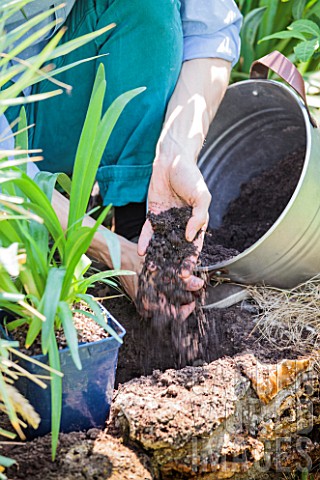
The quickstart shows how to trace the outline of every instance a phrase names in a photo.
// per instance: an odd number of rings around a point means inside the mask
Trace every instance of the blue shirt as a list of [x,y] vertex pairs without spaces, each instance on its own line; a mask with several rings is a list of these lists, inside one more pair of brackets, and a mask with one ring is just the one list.
[[196,58],[203,58],[218,57],[230,61],[233,65],[238,61],[240,53],[240,39],[239,34],[242,22],[242,17],[240,12],[233,0],[181,0],[181,14],[184,38],[184,60],[188,60]]

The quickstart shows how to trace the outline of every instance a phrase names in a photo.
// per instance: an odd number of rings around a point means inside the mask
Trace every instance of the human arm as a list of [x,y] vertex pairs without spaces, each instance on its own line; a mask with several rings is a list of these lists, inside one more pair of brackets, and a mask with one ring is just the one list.
[[[211,122],[217,110],[228,84],[231,67],[231,63],[222,59],[209,58],[205,59],[200,58],[184,62],[176,88],[169,102],[162,132],[157,147],[149,189],[148,200],[148,207],[150,211],[157,213],[174,206],[180,207],[186,205],[192,206],[192,216],[188,223],[186,231],[186,237],[188,241],[193,241],[198,231],[202,230],[196,241],[199,253],[202,247],[204,232],[206,228],[208,219],[208,210],[211,197],[204,180],[197,166],[197,158]],[[148,220],[144,226],[139,241],[138,254],[144,254],[152,234],[152,229]],[[192,284],[201,288],[203,282],[193,276],[191,271],[197,259],[195,257],[191,265],[191,270],[184,273],[187,289]]]
[[[137,245],[118,235],[117,236],[120,244],[121,260],[121,268],[125,270],[129,270],[134,272],[138,275],[124,275],[120,277],[120,281],[128,295],[134,300],[136,298],[138,277],[142,267],[143,259],[137,252]],[[109,250],[102,232],[106,227],[100,225],[99,229],[96,233],[90,246],[88,252],[94,259],[105,264],[108,268],[112,269],[113,265]],[[54,190],[52,201],[52,205],[64,230],[67,228],[68,220],[69,200],[56,190]],[[87,215],[83,221],[83,225],[93,227],[95,223],[95,220]]]
[[[184,34],[184,61],[179,79],[168,106],[162,132],[157,147],[148,196],[149,210],[156,212],[175,206],[191,205],[192,209],[192,216],[187,225],[186,234],[187,240],[192,241],[200,230],[201,232],[196,241],[199,253],[202,247],[204,233],[208,219],[208,212],[211,196],[197,166],[197,158],[211,122],[214,117],[228,85],[231,67],[238,59],[240,50],[239,32],[242,17],[233,0],[182,0],[182,19]],[[138,250],[141,255],[145,253],[152,234],[150,223],[146,221],[140,237]],[[191,271],[185,275],[186,285],[193,279]],[[194,257],[193,264],[197,261]]]

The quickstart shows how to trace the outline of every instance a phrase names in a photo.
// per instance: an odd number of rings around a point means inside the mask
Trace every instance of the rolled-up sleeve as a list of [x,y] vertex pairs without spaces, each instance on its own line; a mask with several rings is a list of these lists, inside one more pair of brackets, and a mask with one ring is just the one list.
[[221,58],[230,61],[233,65],[238,61],[240,54],[240,30],[242,22],[242,16],[237,6],[233,0],[181,0],[181,12],[184,40],[184,60],[190,60],[196,58],[211,58],[209,57]]

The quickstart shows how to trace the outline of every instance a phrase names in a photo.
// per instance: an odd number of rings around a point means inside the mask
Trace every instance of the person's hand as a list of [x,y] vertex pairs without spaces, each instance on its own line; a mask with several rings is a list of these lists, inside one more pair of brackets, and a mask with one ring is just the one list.
[[[204,235],[208,221],[208,212],[211,196],[196,163],[210,124],[217,111],[228,84],[231,67],[231,62],[218,58],[202,58],[184,62],[177,85],[168,105],[164,125],[158,143],[148,195],[148,207],[151,212],[158,213],[172,207],[181,207],[187,205],[192,207],[192,215],[186,227],[186,240],[194,241],[197,247],[197,252],[188,263],[189,267],[182,270],[181,276],[184,281],[186,290],[195,291],[201,288],[203,284],[202,280],[192,274],[203,244]],[[140,236],[138,247],[138,254],[145,255],[152,234],[152,227],[147,219]],[[194,308],[194,302],[185,308],[184,316]]]
[[[195,255],[189,258],[181,272],[180,276],[184,282],[186,290],[194,292],[202,288],[203,284],[203,280],[193,275],[193,272],[203,245],[204,234],[207,227],[208,219],[208,210],[211,200],[211,196],[200,172],[197,166],[194,162],[186,162],[180,157],[176,157],[172,163],[159,158],[155,160],[149,188],[148,201],[148,207],[150,211],[156,214],[173,207],[181,207],[188,205],[192,207],[192,215],[187,224],[186,231],[186,239],[191,242],[192,240],[197,248]],[[153,233],[149,220],[147,220],[144,225],[139,239],[138,252],[141,256],[145,254],[150,240]],[[180,314],[183,318],[187,318],[195,307],[195,302],[181,306]]]

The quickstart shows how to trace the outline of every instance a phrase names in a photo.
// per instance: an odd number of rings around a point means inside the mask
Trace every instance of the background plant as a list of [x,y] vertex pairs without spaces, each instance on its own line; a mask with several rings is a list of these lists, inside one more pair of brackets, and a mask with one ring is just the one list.
[[241,59],[236,68],[234,75],[244,79],[248,74],[252,61],[269,53],[274,50],[278,50],[293,61],[303,72],[316,70],[319,65],[319,38],[320,4],[315,0],[239,0],[238,4],[244,18],[241,34],[242,41],[241,54]]
[[[232,75],[232,81],[237,81],[249,78],[249,70],[253,61],[275,50],[280,51],[295,64],[305,80],[308,104],[314,116],[320,120],[320,74],[319,67],[320,53],[319,49],[320,19],[320,4],[318,0],[238,0],[238,5],[244,18],[241,34],[242,43],[240,60],[233,70]],[[281,80],[271,73],[271,78]]]
[[[44,20],[63,7],[63,5],[50,9],[28,20],[8,33],[6,31],[6,24],[10,18],[33,0],[8,0],[0,4],[0,116],[10,106],[24,104],[45,99],[63,93],[64,89],[71,90],[71,86],[62,83],[53,77],[66,70],[88,61],[93,60],[97,57],[87,58],[57,69],[54,64],[49,62],[72,51],[93,40],[115,26],[111,24],[92,33],[79,37],[68,42],[59,44],[65,32],[65,27],[60,28],[40,53],[26,60],[19,59],[19,55],[53,28],[54,24],[50,23],[44,27],[40,28],[34,33],[26,38],[23,37],[32,28],[37,26]],[[20,96],[21,92],[27,87],[39,82],[44,79],[49,79],[60,88],[43,94]]]

